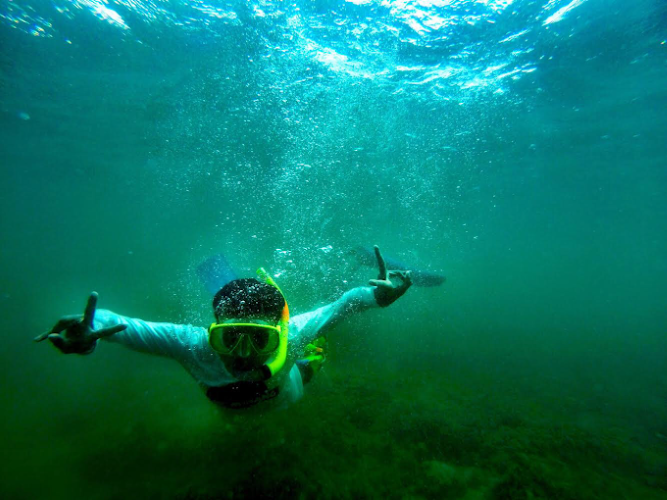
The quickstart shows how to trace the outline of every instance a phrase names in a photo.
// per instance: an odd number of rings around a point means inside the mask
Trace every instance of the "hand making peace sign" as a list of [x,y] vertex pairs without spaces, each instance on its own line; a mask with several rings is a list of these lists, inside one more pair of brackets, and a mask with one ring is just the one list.
[[[370,280],[369,285],[373,286],[375,298],[378,304],[382,307],[388,306],[402,296],[412,284],[411,272],[407,271],[391,270],[387,271],[386,265],[384,260],[377,245],[374,248],[379,268],[379,274],[377,280]],[[391,278],[397,278],[394,282]]]
[[64,316],[56,323],[52,329],[34,338],[35,342],[40,342],[48,338],[51,343],[62,352],[66,354],[74,353],[83,354],[89,354],[94,350],[98,339],[110,336],[127,328],[127,325],[116,325],[100,330],[94,330],[93,325],[94,318],[98,295],[96,292],[92,292],[89,297],[83,316],[77,315]]

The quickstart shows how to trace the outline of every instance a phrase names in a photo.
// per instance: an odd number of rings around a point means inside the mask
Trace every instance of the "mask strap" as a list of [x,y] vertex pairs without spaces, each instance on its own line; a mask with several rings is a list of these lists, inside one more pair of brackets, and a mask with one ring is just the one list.
[[[280,324],[281,328],[280,337],[280,342],[277,354],[274,359],[262,367],[269,373],[265,373],[267,379],[272,377],[283,368],[287,357],[288,329],[289,319],[289,310],[286,299],[285,304],[281,315]],[[271,276],[266,272],[264,268],[259,268],[257,271],[257,275],[263,279],[267,283],[275,287],[284,299],[284,295]]]

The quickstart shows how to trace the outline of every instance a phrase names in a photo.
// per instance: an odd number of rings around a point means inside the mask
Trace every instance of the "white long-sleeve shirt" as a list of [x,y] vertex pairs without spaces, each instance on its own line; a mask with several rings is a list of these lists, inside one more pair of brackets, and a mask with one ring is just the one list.
[[[99,329],[121,324],[127,325],[126,329],[104,339],[110,342],[118,343],[136,351],[168,357],[178,361],[195,379],[205,391],[211,388],[226,386],[239,381],[227,369],[220,357],[209,345],[207,329],[199,326],[149,322],[119,315],[108,310],[98,310],[95,315],[94,328]],[[309,312],[291,317],[289,324],[288,360],[282,370],[288,370],[288,376],[283,378],[275,398],[257,403],[262,410],[285,406],[298,400],[303,396],[303,385],[300,373],[294,361],[300,357],[306,345],[327,332],[350,315],[378,306],[374,296],[372,287],[357,287],[345,293],[341,298],[330,304]]]

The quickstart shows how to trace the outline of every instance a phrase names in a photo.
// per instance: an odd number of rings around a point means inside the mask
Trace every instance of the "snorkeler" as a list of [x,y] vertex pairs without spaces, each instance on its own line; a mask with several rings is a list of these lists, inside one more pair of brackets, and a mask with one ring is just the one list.
[[100,339],[115,342],[137,351],[169,357],[179,362],[197,381],[211,401],[230,409],[257,407],[263,410],[287,406],[303,397],[303,384],[311,379],[324,361],[325,334],[348,316],[375,307],[387,307],[402,296],[412,284],[411,272],[406,270],[388,270],[379,249],[376,245],[374,250],[379,270],[378,279],[368,281],[370,286],[361,286],[348,291],[337,301],[312,311],[290,318],[288,305],[280,288],[262,268],[258,270],[259,279],[235,279],[224,285],[215,295],[213,302],[215,321],[209,328],[167,323],[153,323],[125,317],[106,310],[96,310],[97,294],[91,293],[83,315],[66,316],[60,319],[51,330],[35,338],[37,342],[47,339],[63,353],[91,354]]

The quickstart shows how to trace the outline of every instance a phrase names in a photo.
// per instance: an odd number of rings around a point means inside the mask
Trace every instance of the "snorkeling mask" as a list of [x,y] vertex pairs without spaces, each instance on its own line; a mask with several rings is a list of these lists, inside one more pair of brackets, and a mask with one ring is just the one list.
[[[217,352],[224,355],[232,355],[233,351],[244,341],[248,342],[253,350],[260,355],[272,355],[263,366],[249,376],[254,379],[266,380],[272,377],[281,370],[285,363],[287,355],[288,329],[289,319],[289,310],[286,300],[278,325],[269,325],[245,322],[241,323],[212,323],[208,330],[210,346]],[[284,299],[282,292],[273,279],[263,268],[258,268],[257,273],[262,280],[276,288]]]
[[279,348],[281,327],[277,326],[251,323],[224,323],[222,324],[212,324],[209,329],[209,341],[212,348],[218,353],[229,355],[238,348],[242,341],[246,338],[251,348],[258,354],[271,354]]

